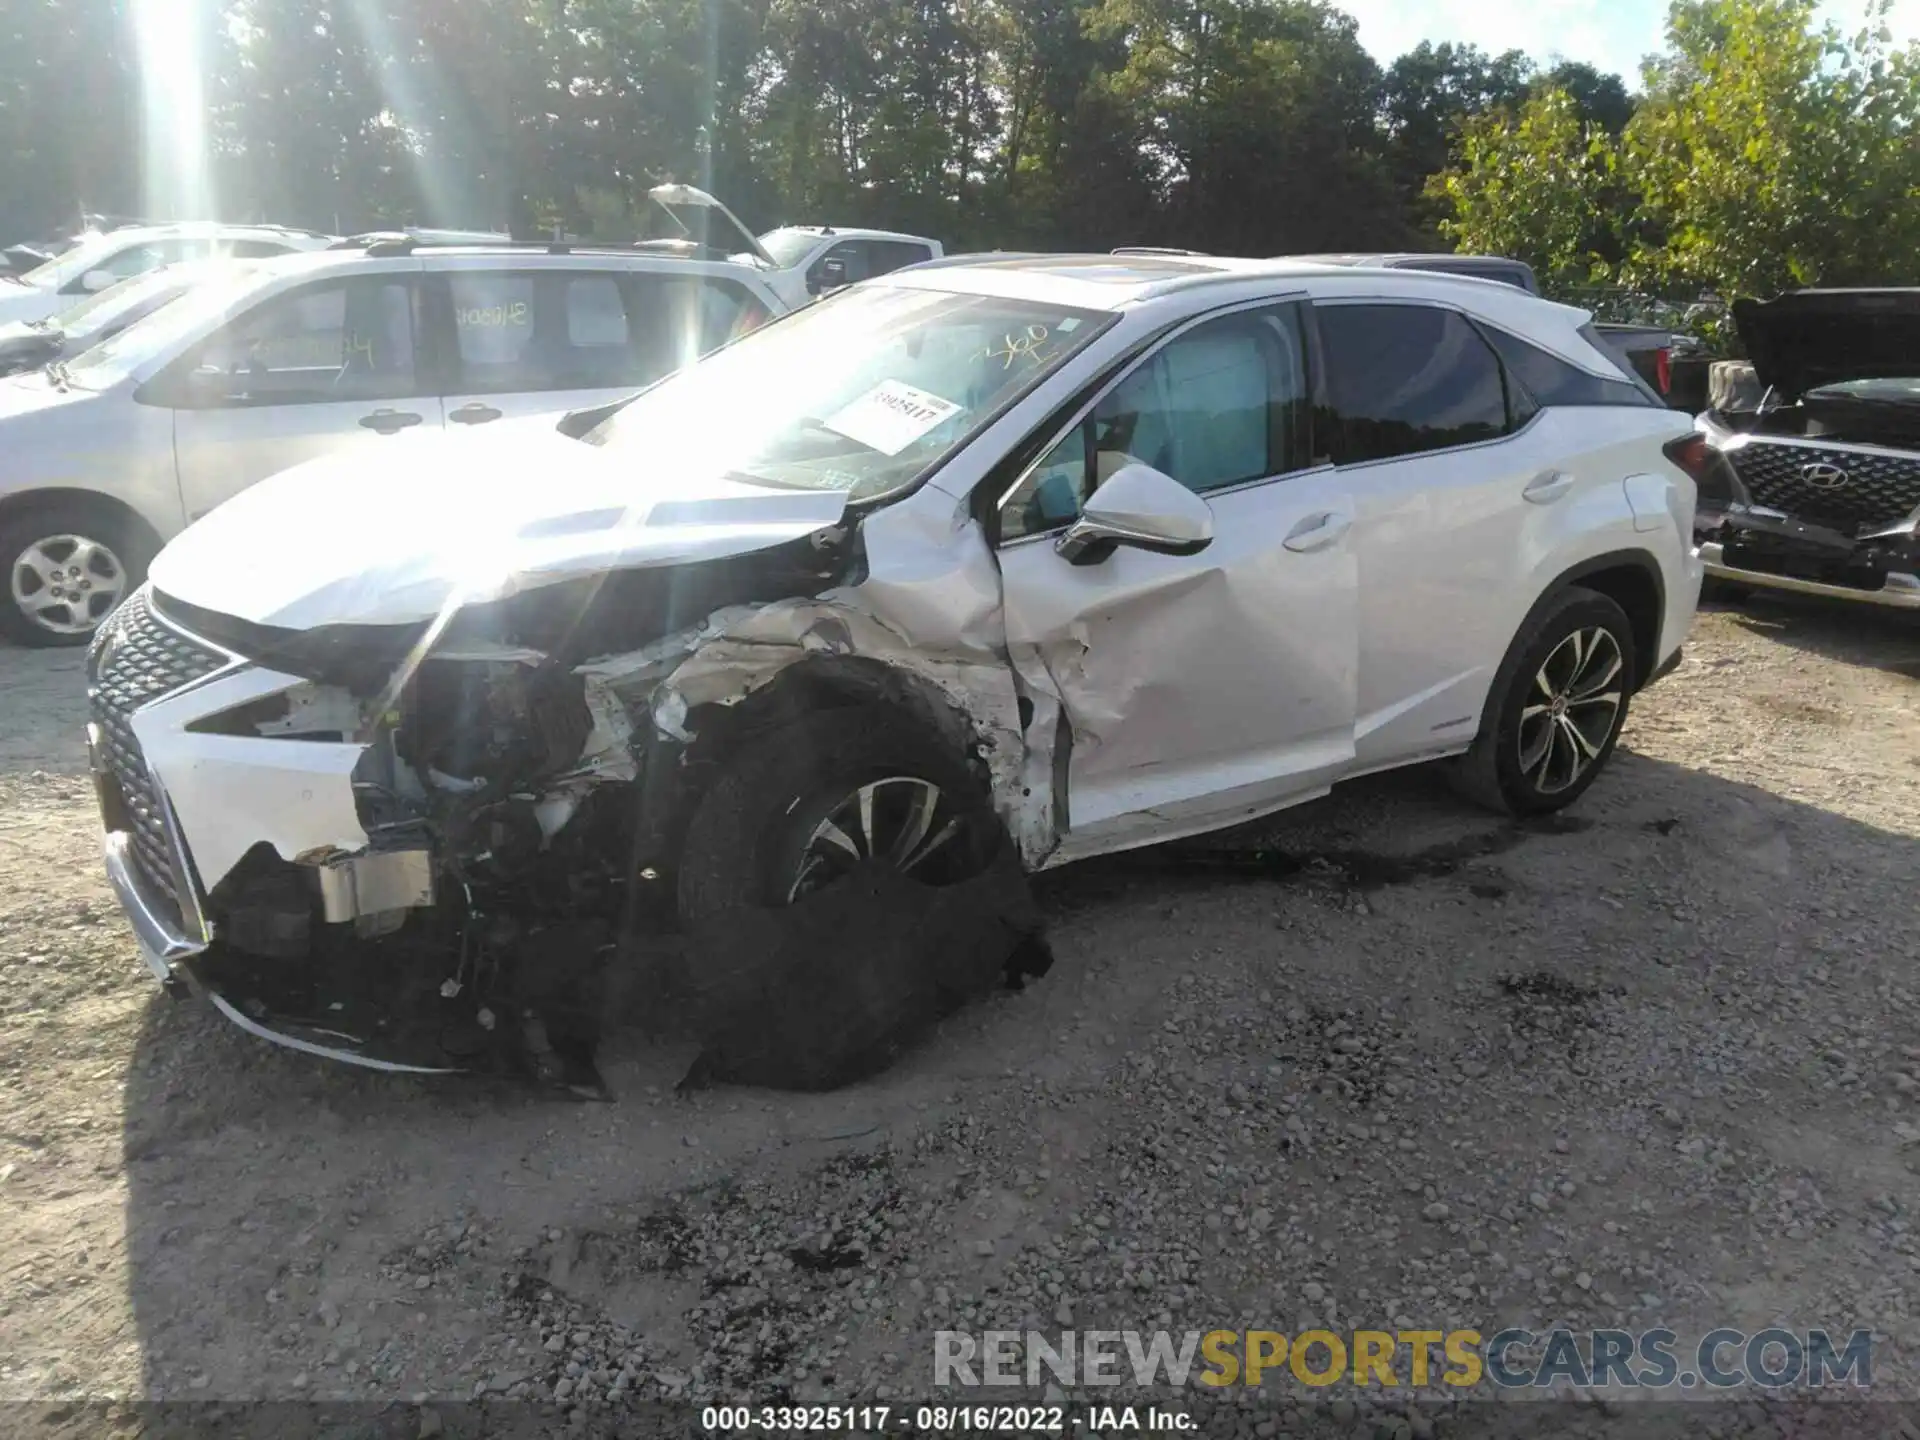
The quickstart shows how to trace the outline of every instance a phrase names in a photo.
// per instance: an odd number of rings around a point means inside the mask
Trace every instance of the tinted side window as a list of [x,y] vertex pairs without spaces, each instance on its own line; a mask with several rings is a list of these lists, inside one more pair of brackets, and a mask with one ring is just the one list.
[[916,264],[931,258],[930,248],[924,245],[900,241],[875,241],[869,243],[872,256],[869,275],[886,274],[908,265]]
[[642,274],[630,277],[636,348],[635,384],[647,385],[744,335],[773,318],[769,309],[743,286],[727,280]]
[[877,272],[873,267],[869,243],[862,241],[843,241],[830,248],[814,266],[811,275],[816,282],[824,283],[827,261],[839,261],[844,267],[844,283],[853,284],[865,280]]
[[420,393],[415,381],[415,342],[419,327],[412,285],[398,278],[372,276],[313,285],[268,299],[211,336],[188,358],[186,369],[219,370],[226,378],[226,396],[216,403],[232,405],[289,404],[400,398]]
[[291,247],[274,242],[259,240],[239,240],[231,244],[225,252],[237,258],[262,258],[283,255],[289,253]]
[[556,271],[456,272],[448,276],[453,302],[459,377],[454,383],[456,393],[503,393],[612,387],[638,383],[639,369],[618,274]]
[[1201,493],[1304,468],[1309,462],[1306,425],[1309,389],[1298,306],[1285,306],[1233,315],[1196,327],[1166,344],[1109,390],[1090,414],[1051,450],[1002,502],[1002,540],[1071,523],[1094,490],[1126,464],[1147,464]]
[[[206,241],[175,238],[134,245],[115,253],[93,267],[93,271],[105,272],[116,280],[130,278],[163,265],[205,258],[210,251]],[[75,276],[62,293],[82,293],[84,289],[83,276]]]
[[1327,409],[1320,413],[1318,430],[1337,464],[1352,464],[1485,441],[1508,433],[1510,426],[1505,383],[1495,352],[1460,313],[1430,306],[1363,304],[1323,306],[1317,311],[1326,364]]
[[1645,406],[1657,403],[1626,379],[1610,380],[1595,376],[1505,331],[1485,325],[1483,331],[1510,373],[1541,406]]

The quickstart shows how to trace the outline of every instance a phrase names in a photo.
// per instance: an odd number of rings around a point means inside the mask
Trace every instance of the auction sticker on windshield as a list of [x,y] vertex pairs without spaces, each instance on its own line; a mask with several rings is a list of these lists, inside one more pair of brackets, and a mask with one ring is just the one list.
[[964,407],[900,381],[886,379],[822,422],[830,429],[887,456],[895,455],[959,412]]

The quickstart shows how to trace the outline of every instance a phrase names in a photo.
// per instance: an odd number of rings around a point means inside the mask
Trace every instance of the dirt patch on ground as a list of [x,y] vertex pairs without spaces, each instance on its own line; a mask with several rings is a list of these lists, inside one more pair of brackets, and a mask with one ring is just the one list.
[[[689,1051],[624,1034],[602,1056],[614,1104],[566,1103],[509,1086],[371,1077],[269,1048],[152,988],[100,877],[77,656],[0,652],[0,1401],[143,1395],[198,1400],[529,1396],[589,1420],[657,1400],[927,1396],[935,1329],[1600,1325],[1873,1327],[1876,1390],[1920,1394],[1920,1257],[1911,1223],[1920,1153],[1920,683],[1920,628],[1898,617],[1755,601],[1746,612],[1703,612],[1684,667],[1638,702],[1616,766],[1562,824],[1517,828],[1465,809],[1426,774],[1366,782],[1231,840],[1236,858],[1149,854],[1067,869],[1041,885],[1057,963],[1028,991],[967,1008],[884,1076],[829,1095],[674,1091]],[[1247,1433],[1305,1424],[1290,1398]]]

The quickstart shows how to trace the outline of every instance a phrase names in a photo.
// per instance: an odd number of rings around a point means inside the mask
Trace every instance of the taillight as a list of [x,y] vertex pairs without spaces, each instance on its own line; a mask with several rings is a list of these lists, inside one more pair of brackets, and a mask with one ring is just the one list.
[[1672,373],[1671,364],[1671,348],[1662,347],[1656,351],[1655,364],[1658,391],[1664,396],[1671,394]]
[[1663,452],[1667,458],[1697,483],[1704,479],[1717,456],[1703,435],[1696,431],[1670,442],[1663,447]]
[[1713,508],[1723,507],[1737,499],[1744,500],[1744,492],[1727,457],[1710,443],[1700,432],[1695,431],[1663,445],[1663,452],[1667,459],[1694,481],[1699,498]]

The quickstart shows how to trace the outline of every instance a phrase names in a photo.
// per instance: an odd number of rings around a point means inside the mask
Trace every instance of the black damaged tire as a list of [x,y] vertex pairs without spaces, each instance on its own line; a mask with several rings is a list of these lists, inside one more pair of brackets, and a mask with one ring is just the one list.
[[682,926],[692,926],[734,908],[788,904],[789,865],[802,831],[810,831],[835,801],[870,783],[901,775],[930,782],[946,796],[967,826],[967,859],[975,872],[986,864],[986,840],[998,826],[965,755],[954,753],[891,712],[873,709],[834,709],[810,714],[752,741],[733,757],[696,807],[683,843],[676,886]]
[[[700,801],[686,832],[677,873],[677,903],[686,949],[673,977],[673,997],[703,1039],[807,1056],[807,1068],[851,1073],[825,1052],[873,1046],[989,987],[1019,966],[1010,956],[1040,930],[1017,858],[968,759],[889,711],[842,709],[811,713],[750,743],[736,754]],[[902,780],[925,782],[946,798],[928,837],[957,825],[953,838],[903,876],[882,857],[862,856],[796,895],[810,836],[862,787],[882,783],[874,814],[880,823]]]
[[[1458,793],[1490,809],[1521,817],[1554,812],[1578,800],[1609,762],[1625,721],[1639,665],[1632,625],[1623,609],[1609,597],[1572,585],[1530,618],[1512,644],[1492,684],[1480,731],[1470,751],[1453,764],[1449,777]],[[1617,696],[1617,704],[1607,707],[1604,696]]]

